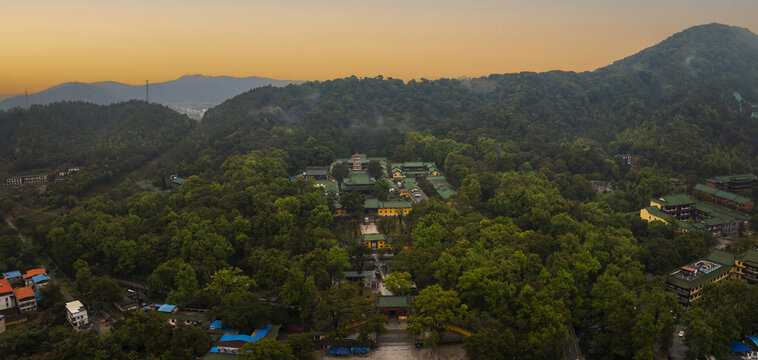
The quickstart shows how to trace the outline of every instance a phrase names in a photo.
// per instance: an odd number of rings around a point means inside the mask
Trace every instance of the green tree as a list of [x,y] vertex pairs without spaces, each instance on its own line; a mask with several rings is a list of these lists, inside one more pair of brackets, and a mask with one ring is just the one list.
[[379,161],[375,160],[369,160],[368,164],[367,169],[369,176],[374,178],[378,180],[384,175],[384,169],[382,165]]
[[395,295],[409,295],[413,283],[411,279],[411,274],[407,272],[399,272],[395,271],[386,277],[383,281],[385,287]]
[[297,266],[292,266],[288,271],[288,279],[284,284],[279,294],[281,300],[284,305],[296,307],[300,313],[300,318],[304,321],[310,316],[312,308],[315,302],[316,295],[316,288],[313,276],[306,276]]
[[411,306],[416,312],[409,321],[407,327],[408,332],[417,338],[423,340],[425,346],[436,346],[442,333],[446,330],[447,326],[451,325],[456,321],[462,319],[467,310],[467,305],[461,305],[456,290],[444,290],[438,285],[433,285],[422,290],[412,301]]
[[210,280],[205,288],[205,290],[217,296],[221,296],[227,294],[239,293],[247,291],[251,287],[255,287],[255,282],[247,276],[242,274],[242,269],[230,267],[231,268],[222,269],[217,271],[212,275]]
[[374,187],[374,196],[378,199],[382,201],[387,201],[388,197],[390,193],[390,186],[387,181],[388,180],[377,180]]
[[273,339],[262,338],[255,342],[250,342],[246,344],[239,349],[239,359],[252,360],[297,360],[289,344],[277,341]]
[[318,330],[326,332],[328,336],[332,337],[343,338],[347,336],[347,326],[358,322],[365,319],[371,308],[370,301],[359,296],[359,289],[351,284],[341,284],[343,285],[330,288],[321,294],[320,302],[314,315],[314,320]]
[[349,176],[350,171],[348,167],[348,166],[343,163],[338,163],[340,164],[336,164],[332,167],[330,172],[331,178],[337,180],[339,184],[340,183],[347,177]]
[[335,247],[330,248],[327,256],[327,266],[330,278],[333,283],[336,280],[342,280],[344,277],[344,271],[350,267],[349,257],[346,251],[338,246],[333,246]]

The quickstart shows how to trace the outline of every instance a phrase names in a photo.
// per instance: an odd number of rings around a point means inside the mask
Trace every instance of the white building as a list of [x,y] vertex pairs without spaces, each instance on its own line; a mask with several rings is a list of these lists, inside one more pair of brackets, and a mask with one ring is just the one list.
[[16,302],[14,293],[12,288],[9,282],[5,279],[0,279],[0,310],[3,310],[16,307]]
[[66,303],[67,319],[76,330],[80,330],[88,327],[89,323],[88,316],[86,310],[80,301],[79,300]]

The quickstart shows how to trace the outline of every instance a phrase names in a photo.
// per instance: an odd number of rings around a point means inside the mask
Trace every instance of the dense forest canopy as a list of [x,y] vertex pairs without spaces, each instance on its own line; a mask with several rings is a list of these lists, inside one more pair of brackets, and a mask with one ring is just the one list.
[[[383,331],[384,318],[377,316],[363,289],[344,281],[344,270],[363,271],[371,251],[356,239],[360,212],[333,218],[335,206],[364,200],[357,192],[331,199],[310,179],[296,176],[308,165],[326,165],[357,152],[386,157],[390,162],[433,161],[457,190],[452,207],[434,196],[417,204],[407,216],[377,220],[378,230],[410,244],[392,249],[393,286],[400,293],[410,292],[410,281],[418,288],[407,330],[426,346],[435,346],[449,325],[472,331],[463,346],[470,359],[561,359],[571,323],[586,335],[581,341],[590,357],[600,359],[649,359],[672,346],[675,325],[688,325],[689,356],[724,355],[726,340],[755,332],[757,289],[740,281],[705,286],[703,300],[686,313],[673,293],[663,290],[664,276],[673,267],[704,257],[715,239],[699,232],[680,232],[675,226],[623,214],[649,204],[650,198],[680,189],[707,176],[757,170],[758,37],[746,30],[714,24],[688,29],[649,49],[594,72],[519,73],[460,80],[408,81],[381,78],[350,78],[249,91],[210,110],[198,124],[163,107],[137,102],[103,106],[67,102],[0,113],[0,147],[7,158],[1,171],[51,170],[64,163],[164,179],[167,172],[182,174],[187,180],[171,192],[136,191],[134,178],[95,177],[114,189],[92,189],[69,180],[53,185],[33,199],[37,206],[57,209],[56,215],[21,227],[34,243],[16,243],[13,230],[0,225],[0,271],[34,265],[35,253],[46,254],[88,302],[100,307],[122,295],[114,279],[131,279],[145,284],[150,298],[208,310],[232,327],[249,332],[266,323],[297,325],[339,340],[347,336],[351,325],[362,321],[360,339]],[[104,340],[89,333],[64,341],[59,319],[50,318],[0,336],[0,349],[16,357],[49,352],[50,358],[190,358],[208,351],[210,338],[187,327],[170,328],[156,314],[131,316]],[[313,356],[308,334],[283,342],[266,341],[251,346],[249,357],[272,352],[285,359]],[[0,194],[0,210],[12,215],[23,196],[6,187]],[[30,352],[14,344],[26,335],[57,343]],[[596,193],[589,180],[604,180],[613,185],[613,193]],[[640,162],[630,166],[620,155],[640,154]],[[739,238],[742,249],[757,244],[754,237]],[[668,181],[672,175],[685,180],[685,184]],[[166,349],[150,338],[172,343]]]

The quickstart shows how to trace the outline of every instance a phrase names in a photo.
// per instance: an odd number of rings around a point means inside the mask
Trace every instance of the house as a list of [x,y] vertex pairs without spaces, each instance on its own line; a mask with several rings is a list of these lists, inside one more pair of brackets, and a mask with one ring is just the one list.
[[724,280],[730,275],[731,269],[731,264],[724,264],[704,259],[676,269],[668,274],[664,285],[666,289],[675,293],[679,302],[688,308],[692,302],[698,299],[702,296],[701,290],[705,284]]
[[205,328],[209,326],[211,318],[209,310],[201,309],[192,309],[186,308],[180,309],[178,305],[168,304],[156,304],[151,308],[155,311],[165,314],[168,318],[168,323],[175,326],[179,323],[183,323],[185,325],[191,325]]
[[13,289],[7,279],[0,279],[0,311],[8,309],[12,309],[16,307],[15,294],[13,293]]
[[388,239],[386,235],[377,233],[373,234],[363,234],[361,241],[365,245],[369,248],[374,250],[381,249],[391,249],[391,243]]
[[409,296],[376,296],[374,303],[375,307],[379,313],[389,317],[402,316],[408,316],[410,304],[411,300]]
[[754,204],[752,200],[746,197],[712,187],[701,184],[697,184],[694,188],[694,190],[704,192],[711,196],[711,200],[716,203],[735,208],[746,211],[750,211],[754,208]]
[[678,220],[686,220],[693,217],[695,201],[685,194],[673,194],[663,196],[657,199],[653,199],[649,202],[651,207],[656,207],[663,213],[674,217]]
[[356,271],[344,271],[345,280],[349,281],[360,282],[363,287],[370,288],[376,288],[378,284],[377,279],[376,272],[369,270],[360,272]]
[[41,268],[39,269],[31,269],[25,272],[22,277],[25,283],[25,286],[30,287],[36,290],[42,287],[48,283],[52,279],[47,274],[46,269]]
[[712,178],[706,179],[706,186],[734,193],[751,190],[758,184],[758,177],[754,174],[751,173],[747,174],[740,174],[720,176],[716,176]]
[[47,175],[41,174],[36,174],[34,175],[29,175],[13,176],[6,178],[6,185],[14,185],[35,184],[47,183]]
[[126,295],[118,301],[114,302],[114,306],[121,312],[126,312],[136,310],[140,308],[141,304],[140,298],[137,294],[131,293]]
[[28,312],[37,310],[37,306],[36,295],[33,289],[29,287],[20,287],[13,290],[16,300],[16,304],[20,312]]
[[328,166],[307,166],[305,171],[303,173],[303,177],[307,178],[311,178],[315,180],[328,180],[329,168]]
[[185,181],[185,179],[175,174],[173,174],[168,177],[167,185],[168,187],[173,189],[177,188],[182,185]]
[[758,351],[754,350],[740,341],[735,340],[728,343],[730,351],[733,355],[738,356],[739,359],[758,359]]
[[76,300],[71,302],[66,303],[66,312],[67,319],[74,329],[78,331],[81,330],[85,330],[91,327],[88,317],[86,309],[80,301]]
[[256,329],[251,335],[237,334],[236,331],[232,332],[225,332],[223,336],[217,341],[213,343],[211,348],[210,353],[229,354],[238,354],[241,347],[250,342],[254,343],[263,338],[273,339],[275,340],[282,325],[275,325],[269,324],[264,327]]
[[22,275],[19,271],[16,270],[12,271],[3,273],[3,279],[7,280],[11,285],[12,286],[19,286],[24,284],[24,281]]

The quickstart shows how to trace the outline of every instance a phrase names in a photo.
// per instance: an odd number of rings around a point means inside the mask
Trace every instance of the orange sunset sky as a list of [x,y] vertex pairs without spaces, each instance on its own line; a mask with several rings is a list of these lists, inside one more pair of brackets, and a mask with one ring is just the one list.
[[406,79],[475,76],[523,71],[570,70],[579,71],[592,70],[632,54],[690,26],[716,22],[758,30],[758,0],[685,0],[627,1],[605,0],[460,1],[394,0],[377,1],[355,0],[268,1],[250,0],[133,0],[127,1],[95,0],[24,0],[1,2],[0,7],[0,94],[33,93],[66,81],[92,82],[110,80],[134,84],[171,80],[186,74],[257,76],[294,80],[322,80],[353,75],[372,77],[378,75]]

